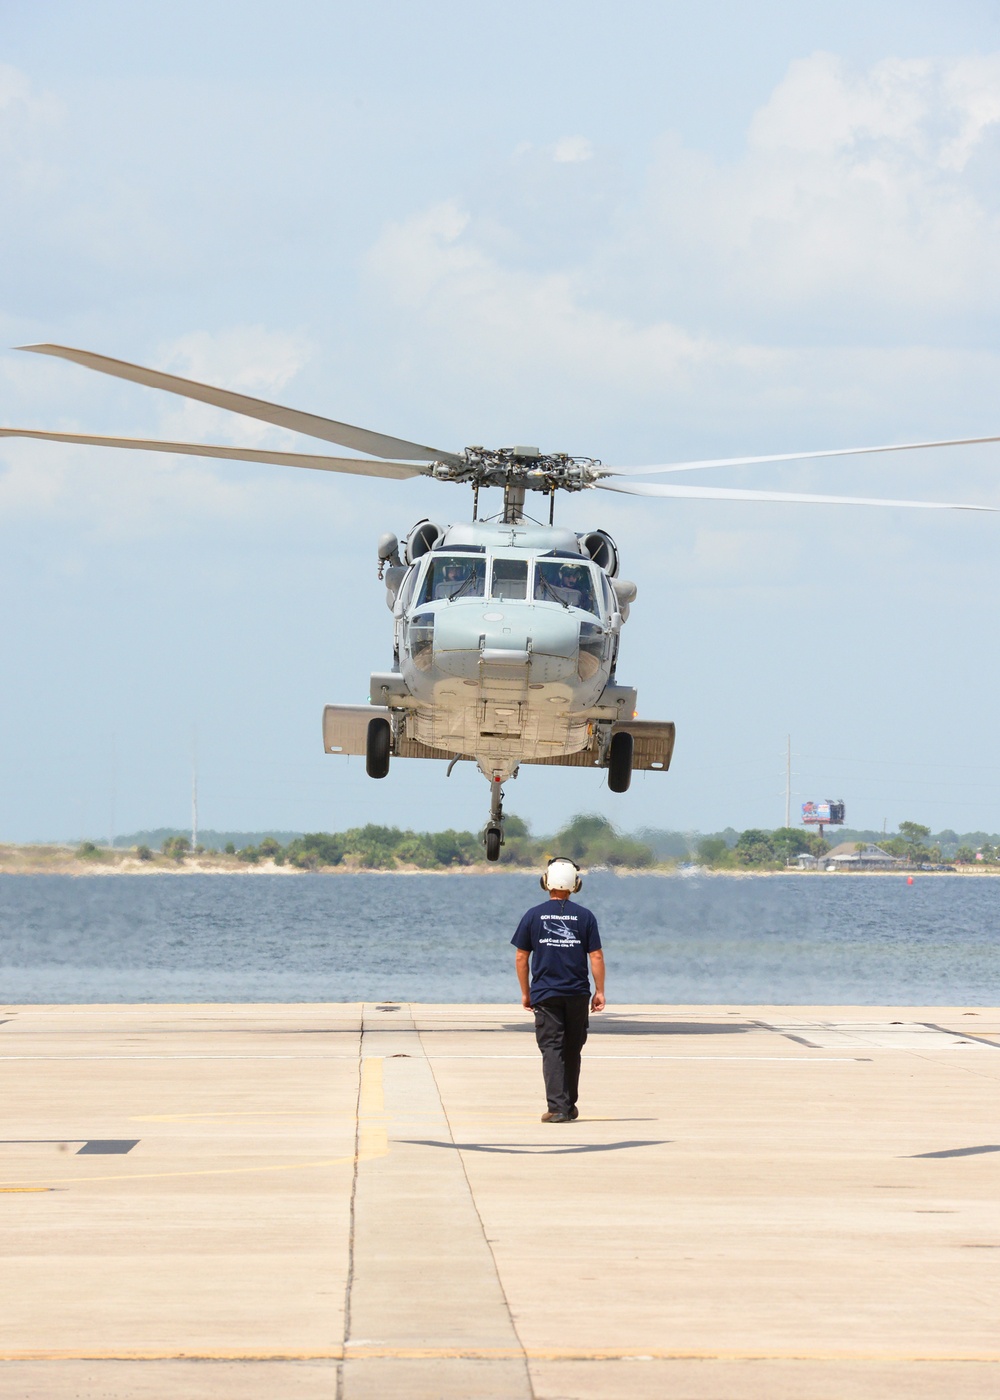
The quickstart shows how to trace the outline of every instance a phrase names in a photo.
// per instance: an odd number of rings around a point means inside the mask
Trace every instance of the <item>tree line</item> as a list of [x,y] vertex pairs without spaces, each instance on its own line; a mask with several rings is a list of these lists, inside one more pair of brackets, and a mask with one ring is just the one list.
[[[832,843],[812,828],[733,829],[702,836],[646,829],[635,836],[621,835],[605,816],[581,813],[551,836],[536,838],[525,821],[514,815],[507,817],[500,865],[517,868],[536,868],[554,853],[567,855],[583,866],[640,869],[667,868],[690,863],[709,869],[779,870],[795,863],[797,855],[808,853],[821,859],[836,844],[852,844],[857,848],[871,841],[890,854],[916,865],[945,863],[1000,866],[1000,836],[989,838],[983,832],[962,837],[948,830],[933,837],[929,827],[910,821],[901,822],[895,834],[843,830]],[[469,831],[418,832],[393,826],[370,824],[341,832],[281,833],[225,842],[223,853],[241,864],[258,865],[265,861],[302,870],[335,868],[389,870],[403,867],[431,870],[455,869],[477,865],[485,859],[479,835]],[[192,854],[190,839],[172,832],[160,842],[160,855],[181,863]],[[108,853],[89,840],[76,851],[80,860],[104,860]],[[154,851],[146,841],[131,847],[141,861],[155,861]],[[193,854],[214,856],[220,848],[212,843]]]
[[[283,844],[273,836],[239,847],[233,841],[225,844],[224,853],[247,865],[256,865],[266,861],[303,870],[344,867],[387,871],[404,867],[432,870],[468,867],[485,861],[481,837],[470,831],[421,832],[384,825],[370,824],[338,833],[306,833]],[[505,819],[505,840],[499,864],[514,867],[536,867],[554,853],[568,856],[582,865],[637,868],[651,868],[656,858],[648,845],[619,834],[610,821],[599,815],[579,814],[552,837],[534,838],[526,822],[512,814]],[[180,862],[193,852],[187,837],[173,835],[162,841],[161,853]]]
[[[715,869],[756,867],[760,868],[781,869],[794,862],[798,855],[807,853],[822,859],[834,846],[816,831],[803,828],[782,827],[774,830],[751,829],[701,838],[694,854],[697,863]],[[940,839],[955,833],[943,833],[937,838],[932,837],[930,827],[911,821],[901,821],[897,833],[890,835],[866,832],[864,840],[837,841],[861,849],[871,842],[890,855],[914,865],[939,865],[944,863],[1000,865],[1000,842],[980,841],[973,845],[970,841],[959,845]]]

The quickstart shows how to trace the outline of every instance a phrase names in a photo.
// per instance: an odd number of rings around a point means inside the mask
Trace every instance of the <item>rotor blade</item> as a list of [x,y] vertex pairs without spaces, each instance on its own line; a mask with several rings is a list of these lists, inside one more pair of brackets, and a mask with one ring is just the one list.
[[427,461],[446,461],[456,465],[463,459],[453,454],[237,393],[83,350],[51,344],[36,344],[16,348],[65,359],[96,371],[200,401],[297,432],[375,456],[393,459],[414,458]]
[[699,499],[867,506],[970,510],[995,512],[1000,508],[981,505],[901,500],[889,500],[722,488],[686,486],[674,486],[663,484],[615,484],[600,482],[595,484],[595,489],[646,497],[667,497],[677,499]]
[[427,469],[423,465],[397,462],[387,462],[244,448],[115,437],[109,437],[47,431],[0,428],[0,437],[17,437],[95,446],[144,450],[159,452],[307,468],[326,471],[400,479],[427,474]]
[[611,467],[604,469],[610,475],[630,476],[699,470],[709,468],[751,465],[868,454],[895,452],[942,447],[1000,442],[1000,435],[995,435],[950,440],[928,441],[868,447],[850,448],[721,459],[713,459],[647,466],[621,467]]

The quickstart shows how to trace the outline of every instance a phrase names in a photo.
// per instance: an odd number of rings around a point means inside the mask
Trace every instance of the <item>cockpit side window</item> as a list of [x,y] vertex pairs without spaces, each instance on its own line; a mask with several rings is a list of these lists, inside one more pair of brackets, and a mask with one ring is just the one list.
[[485,596],[485,562],[484,558],[465,555],[434,555],[427,568],[420,593],[418,606],[434,601]]
[[565,561],[537,559],[535,565],[534,598],[539,601],[557,602],[566,606],[579,608],[595,615],[600,615],[591,570],[585,562],[572,560]]
[[405,615],[407,611],[412,598],[419,571],[418,565],[413,565],[405,578],[399,593],[399,611]]
[[494,558],[492,570],[491,595],[495,600],[524,600],[527,596],[527,560]]

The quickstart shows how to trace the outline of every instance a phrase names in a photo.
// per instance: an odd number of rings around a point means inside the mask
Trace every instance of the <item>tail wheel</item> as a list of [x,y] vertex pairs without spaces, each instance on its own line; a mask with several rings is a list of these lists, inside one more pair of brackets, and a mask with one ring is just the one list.
[[613,735],[609,749],[608,766],[608,785],[611,791],[618,793],[626,792],[630,785],[632,770],[634,741],[631,733],[622,731]]
[[391,729],[388,720],[377,716],[368,723],[366,746],[366,770],[369,777],[379,779],[386,777],[389,770],[391,741]]
[[501,831],[498,828],[492,827],[487,829],[485,839],[487,860],[490,862],[495,862],[499,859],[502,841]]

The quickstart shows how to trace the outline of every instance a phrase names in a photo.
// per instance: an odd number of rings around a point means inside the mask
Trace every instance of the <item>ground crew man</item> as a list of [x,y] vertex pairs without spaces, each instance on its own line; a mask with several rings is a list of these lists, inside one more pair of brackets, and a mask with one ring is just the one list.
[[[549,899],[529,910],[521,920],[511,942],[516,949],[516,970],[522,993],[522,1005],[534,1012],[536,1039],[542,1055],[547,1108],[541,1121],[565,1124],[578,1118],[577,1102],[582,1048],[588,1036],[588,1011],[600,1012],[605,1008],[605,966],[597,922],[592,912],[570,899],[582,886],[579,868],[571,859],[553,858],[541,878],[542,887],[549,892]],[[589,973],[593,974],[595,989],[591,997]]]

